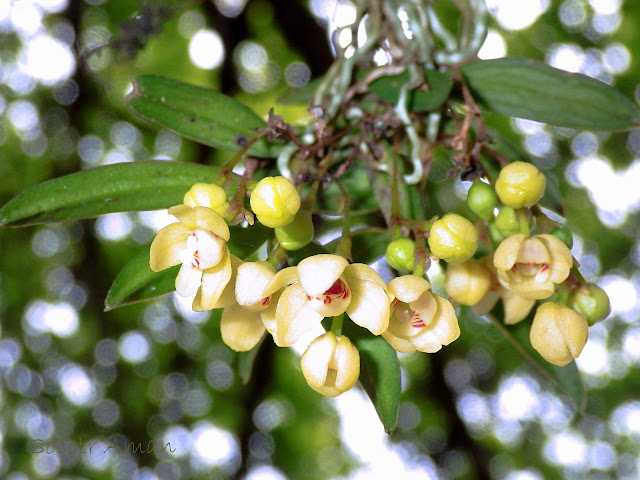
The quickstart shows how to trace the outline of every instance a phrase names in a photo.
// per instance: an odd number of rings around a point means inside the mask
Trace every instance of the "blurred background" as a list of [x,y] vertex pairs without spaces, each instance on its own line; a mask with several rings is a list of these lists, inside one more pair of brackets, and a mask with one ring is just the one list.
[[[387,437],[366,395],[358,388],[330,401],[308,388],[300,371],[298,353],[265,342],[250,382],[245,386],[236,372],[237,356],[220,341],[218,313],[194,313],[180,296],[168,295],[151,302],[103,312],[104,298],[115,275],[133,256],[147,248],[157,230],[172,220],[165,212],[122,213],[79,222],[0,230],[0,477],[12,480],[39,478],[136,479],[246,478],[252,480],[413,478],[529,480],[556,479],[640,479],[640,243],[638,239],[640,200],[640,129],[617,133],[575,131],[521,120],[503,120],[503,130],[558,186],[565,199],[567,223],[576,238],[573,252],[587,281],[598,281],[612,299],[613,315],[590,330],[591,337],[577,363],[589,394],[583,414],[526,365],[492,325],[479,317],[462,316],[464,336],[437,354],[402,355],[403,391],[397,432]],[[123,104],[133,78],[141,73],[160,74],[216,89],[233,96],[265,116],[271,106],[290,123],[305,123],[307,106],[279,106],[276,101],[289,87],[301,87],[327,69],[334,57],[328,39],[332,31],[355,20],[355,8],[348,0],[157,0],[0,0],[0,205],[33,184],[82,169],[114,163],[157,159],[217,164],[229,154],[198,145],[135,118]],[[491,14],[490,31],[479,57],[525,56],[610,83],[630,98],[640,99],[640,2],[628,0],[486,0]],[[450,181],[457,196],[441,196],[449,210],[462,203],[470,182]],[[122,447],[125,441],[144,444],[146,452],[109,450],[114,440]],[[70,442],[98,444],[91,454],[81,454]]]

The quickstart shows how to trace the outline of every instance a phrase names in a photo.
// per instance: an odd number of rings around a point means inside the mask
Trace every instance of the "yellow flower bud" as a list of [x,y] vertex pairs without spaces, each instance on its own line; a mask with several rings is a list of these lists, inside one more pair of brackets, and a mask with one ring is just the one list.
[[360,372],[360,357],[357,349],[346,336],[337,337],[333,332],[327,332],[312,342],[302,356],[301,361],[302,372],[309,386],[324,396],[333,397],[351,389],[357,382]]
[[524,162],[518,161],[510,164],[502,169],[496,182],[495,189],[502,203],[515,209],[534,206],[543,195],[546,184],[546,180],[544,176],[534,165]]
[[251,208],[254,213],[262,224],[271,228],[280,227],[287,225],[292,222],[300,207],[300,197],[296,188],[292,182],[281,176],[275,177],[266,177],[261,180],[253,190],[251,194],[250,201]]
[[432,254],[450,263],[464,262],[473,256],[477,248],[478,235],[475,226],[467,219],[457,214],[450,213],[438,220],[431,226],[430,233],[428,240],[429,248]]
[[569,275],[573,262],[571,252],[563,242],[552,235],[546,234],[527,237],[523,234],[516,234],[504,240],[495,251],[493,260],[500,282],[508,289],[523,296],[533,299],[545,299],[554,293],[555,285],[563,282]]
[[472,306],[478,303],[486,294],[491,286],[492,279],[491,275],[483,261],[471,259],[463,263],[454,264],[450,264],[447,268],[444,281],[444,285],[447,295],[458,303],[465,305]]
[[223,217],[229,205],[228,204],[225,191],[219,186],[214,184],[197,183],[185,194],[183,202],[184,204],[192,207],[201,206],[210,208]]
[[558,366],[564,366],[579,356],[588,339],[588,322],[579,314],[570,308],[549,302],[538,307],[530,331],[530,340],[533,347],[546,361]]

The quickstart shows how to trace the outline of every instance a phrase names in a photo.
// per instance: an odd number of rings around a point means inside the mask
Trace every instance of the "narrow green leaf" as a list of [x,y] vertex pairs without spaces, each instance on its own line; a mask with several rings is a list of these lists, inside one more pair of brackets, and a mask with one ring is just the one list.
[[105,311],[119,307],[147,300],[171,292],[175,290],[175,282],[180,266],[175,266],[160,272],[153,272],[149,266],[150,250],[145,250],[129,262],[119,273],[105,299]]
[[[154,124],[168,128],[192,140],[210,146],[231,151],[238,151],[249,140],[258,135],[257,128],[265,127],[266,123],[248,107],[218,92],[165,77],[149,75],[142,75],[133,82],[133,90],[127,98],[127,105],[135,113]],[[248,153],[255,156],[266,157],[275,156],[266,140],[261,140],[249,148]]]
[[459,68],[475,99],[481,107],[509,116],[529,119],[549,124],[572,128],[598,130],[613,130],[634,128],[640,124],[640,112],[633,102],[609,85],[581,74],[566,72],[532,60],[517,58],[498,59],[473,62]]
[[[448,97],[453,84],[453,76],[451,71],[440,72],[436,70],[424,69],[425,83],[422,87],[410,90],[409,109],[413,111],[421,112],[434,110],[441,106]],[[406,71],[398,75],[381,77],[373,81],[369,86],[370,91],[392,104],[397,104],[401,86],[410,81],[410,73]]]
[[161,209],[182,203],[184,195],[193,184],[200,182],[212,182],[218,173],[218,169],[201,165],[175,162],[151,161],[108,165],[78,172],[51,180],[29,188],[0,208],[0,226],[21,226],[86,218],[114,212],[139,211]]
[[364,329],[356,325],[351,321],[346,321],[343,328],[343,332],[358,348],[360,355],[360,382],[371,400],[386,432],[390,434],[395,429],[397,422],[399,399],[401,391],[401,373],[396,351],[380,336],[374,336]]
[[553,386],[560,392],[568,396],[575,404],[578,411],[583,411],[586,404],[586,391],[579,371],[574,361],[563,367],[556,366],[545,361],[532,347],[529,339],[529,335],[531,324],[529,320],[524,320],[513,326],[505,326],[491,314],[490,318],[493,324],[516,349],[523,357],[530,364]]

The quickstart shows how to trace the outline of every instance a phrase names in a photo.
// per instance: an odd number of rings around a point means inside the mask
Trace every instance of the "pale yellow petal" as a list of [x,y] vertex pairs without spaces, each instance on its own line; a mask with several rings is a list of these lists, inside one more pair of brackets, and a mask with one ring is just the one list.
[[342,392],[349,390],[357,383],[360,372],[360,358],[358,350],[347,337],[342,336],[337,339],[337,344],[333,356],[333,365],[335,366],[336,374],[335,387]]
[[509,325],[517,323],[526,318],[537,301],[534,299],[528,298],[513,292],[508,291],[504,291],[502,295],[504,314],[504,323]]
[[332,332],[328,332],[313,340],[302,356],[301,361],[301,366],[303,374],[307,382],[312,388],[317,389],[323,387],[327,378],[330,363],[332,360],[337,343],[336,336]]
[[202,278],[202,285],[197,293],[193,303],[193,311],[202,311],[214,308],[231,277],[232,273],[230,255],[227,251],[222,261],[217,265],[204,271]]
[[416,346],[417,350],[428,353],[433,353],[439,351],[444,346],[448,345],[459,337],[460,333],[459,324],[452,305],[449,301],[437,295],[433,295],[438,304],[438,309],[431,324],[426,327],[416,336],[411,339],[412,343]]
[[202,275],[202,271],[191,267],[185,264],[183,264],[180,269],[175,284],[177,293],[182,296],[189,296],[195,294],[198,290],[201,284]]
[[258,343],[264,334],[265,328],[259,313],[249,311],[238,305],[232,305],[224,309],[222,314],[220,328],[223,342],[235,351],[249,351]]
[[321,296],[325,291],[329,289],[340,276],[348,265],[348,261],[341,256],[328,254],[319,254],[304,259],[296,267],[303,287],[307,294],[317,297]]
[[390,293],[404,303],[408,303],[416,300],[426,291],[431,287],[430,283],[424,278],[413,275],[406,275],[392,279],[388,284],[388,288]]
[[276,315],[276,343],[281,346],[289,346],[293,344],[322,321],[323,316],[319,314],[309,307],[305,292],[301,285],[297,283],[286,288],[283,292],[277,304]]
[[508,286],[510,290],[518,294],[531,299],[546,299],[554,293],[555,288],[548,275],[546,281],[539,281],[536,275],[530,276],[526,276],[508,271],[505,272],[509,279]]
[[239,304],[245,306],[250,306],[261,303],[265,297],[264,291],[276,274],[273,266],[266,262],[251,262],[242,264],[238,269],[235,287],[235,295]]
[[[263,322],[268,332],[273,335],[275,342],[276,338],[276,334],[275,334],[277,326],[276,319],[277,304],[282,292],[276,292],[271,296],[271,300],[269,306],[265,309],[259,312]],[[281,346],[276,343],[276,345]]]
[[386,289],[386,283],[378,273],[370,266],[366,264],[360,263],[355,263],[346,266],[344,272],[345,276],[348,271],[349,278],[354,278],[365,281],[370,281],[376,283],[382,287]]
[[551,260],[550,264],[551,272],[551,281],[558,284],[563,282],[569,276],[570,270],[573,264],[573,258],[570,250],[564,243],[553,235],[544,234],[542,235],[538,235],[545,243],[550,253]]
[[405,353],[412,353],[416,351],[415,345],[406,339],[400,338],[394,335],[388,331],[382,333],[382,335],[393,348],[397,351]]
[[546,245],[540,240],[538,236],[524,239],[521,245],[516,262],[519,263],[532,265],[539,264],[548,264],[550,260],[550,255]]
[[232,274],[220,297],[216,303],[213,308],[223,308],[232,305],[236,303],[235,288],[236,279],[237,273],[237,269],[243,264],[242,260],[234,255],[230,255],[231,263]]
[[495,305],[499,298],[498,292],[489,290],[483,298],[483,299],[472,307],[472,310],[478,315],[483,315],[491,311]]
[[267,285],[263,292],[264,296],[268,296],[279,290],[284,287],[292,284],[299,281],[299,276],[296,267],[288,267],[278,271],[275,275]]
[[387,329],[389,324],[390,308],[385,289],[377,283],[366,281],[351,281],[347,279],[351,290],[352,296],[351,301],[347,307],[346,312],[354,323],[368,329],[375,335],[380,335]]
[[521,245],[526,236],[523,234],[515,234],[502,241],[494,253],[493,261],[494,265],[498,271],[511,269],[517,260]]
[[153,271],[157,272],[181,263],[179,256],[181,251],[186,248],[186,243],[191,231],[185,224],[178,222],[169,225],[161,229],[156,236],[153,241],[150,248],[150,267]]
[[202,206],[190,207],[186,205],[177,205],[169,209],[168,213],[175,216],[182,222],[189,226],[193,230],[199,228],[210,231],[227,241],[231,238],[228,226],[222,217],[212,209]]

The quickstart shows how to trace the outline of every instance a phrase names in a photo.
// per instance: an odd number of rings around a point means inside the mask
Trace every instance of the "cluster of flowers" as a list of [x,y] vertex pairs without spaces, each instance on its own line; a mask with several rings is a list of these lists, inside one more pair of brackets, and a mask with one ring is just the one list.
[[[182,263],[176,282],[176,290],[181,296],[195,295],[192,308],[197,311],[222,308],[221,331],[223,341],[235,351],[247,351],[256,346],[267,330],[278,346],[285,347],[294,344],[327,317],[339,317],[346,313],[354,323],[369,330],[373,335],[382,335],[397,350],[403,352],[436,352],[456,339],[460,332],[453,306],[449,301],[430,292],[430,283],[422,277],[407,275],[396,278],[387,283],[369,265],[357,263],[351,264],[343,257],[331,254],[319,254],[304,259],[295,266],[276,271],[273,265],[267,261],[245,262],[230,253],[226,243],[231,235],[223,216],[228,206],[224,191],[216,185],[196,183],[185,196],[184,204],[172,207],[168,212],[179,220],[165,227],[158,233],[151,246],[150,265],[155,272]],[[335,396],[353,387],[359,378],[360,362],[358,350],[346,336],[330,331],[312,341],[300,360],[304,377],[313,389],[326,396]],[[295,221],[300,205],[300,199],[294,185],[283,177],[267,177],[257,184],[251,194],[251,209],[261,223],[276,229],[276,236],[288,239],[287,230],[281,229]]]
[[[447,268],[444,285],[447,293],[456,303],[472,306],[477,314],[486,314],[494,307],[498,300],[502,300],[505,324],[515,324],[526,318],[538,300],[548,300],[537,308],[530,330],[530,343],[546,361],[559,366],[564,366],[579,356],[588,338],[588,327],[606,317],[610,310],[609,300],[605,292],[596,285],[581,281],[578,273],[570,277],[574,263],[570,250],[571,234],[564,228],[555,228],[549,233],[529,235],[531,218],[526,213],[543,196],[546,184],[545,177],[532,164],[515,162],[501,170],[494,189],[486,183],[477,183],[471,188],[467,199],[469,207],[479,217],[488,221],[489,234],[497,247],[492,255],[480,259],[462,258],[454,255],[453,262]],[[467,220],[454,219],[458,231],[452,236],[458,245],[470,244],[461,226],[469,227]],[[449,253],[437,242],[430,242],[432,252]],[[502,206],[496,216],[498,197]]]
[[[247,351],[256,346],[267,331],[278,346],[285,347],[294,344],[328,317],[337,318],[336,328],[313,340],[301,358],[302,371],[310,387],[326,396],[335,396],[353,387],[359,378],[360,364],[358,349],[340,330],[345,312],[354,323],[383,338],[399,352],[436,352],[459,337],[460,330],[452,302],[431,292],[431,285],[415,266],[423,260],[416,258],[415,243],[405,236],[389,243],[386,256],[389,265],[404,274],[386,283],[368,264],[350,263],[340,255],[326,254],[313,255],[290,267],[276,271],[276,261],[245,262],[228,251],[230,231],[224,216],[229,207],[224,190],[215,184],[195,184],[185,196],[183,204],[168,209],[179,221],[162,229],[151,244],[150,267],[156,272],[181,263],[175,290],[182,296],[195,295],[192,308],[197,311],[222,308],[221,331],[223,341],[235,351]],[[433,222],[427,235],[431,259],[448,262],[443,286],[453,303],[471,306],[477,314],[487,314],[501,299],[505,324],[514,324],[526,318],[539,300],[548,300],[537,308],[530,330],[531,345],[549,362],[562,367],[579,356],[588,338],[588,327],[609,315],[609,298],[597,285],[585,283],[575,268],[570,249],[572,238],[567,229],[556,227],[548,233],[529,234],[532,228],[542,230],[531,210],[545,193],[546,179],[531,163],[515,162],[502,169],[494,187],[478,181],[470,188],[466,203],[487,232],[495,249],[491,255],[475,259],[479,233],[472,221],[452,212]],[[276,238],[285,250],[299,249],[314,238],[311,216],[302,206],[296,187],[284,177],[266,177],[252,187],[250,197],[251,209],[260,223],[275,229]]]

